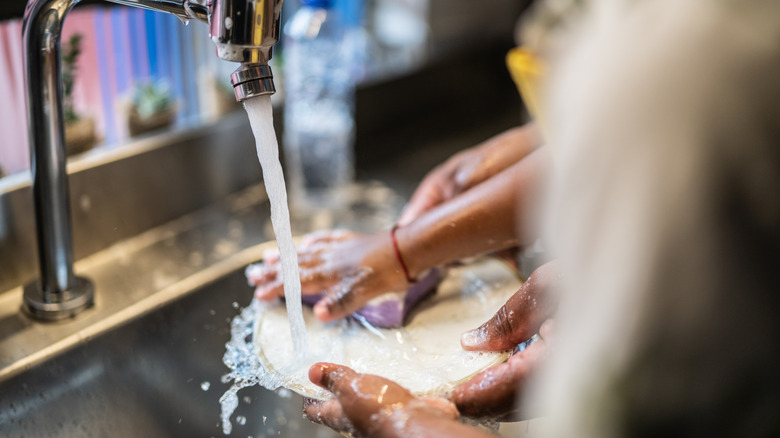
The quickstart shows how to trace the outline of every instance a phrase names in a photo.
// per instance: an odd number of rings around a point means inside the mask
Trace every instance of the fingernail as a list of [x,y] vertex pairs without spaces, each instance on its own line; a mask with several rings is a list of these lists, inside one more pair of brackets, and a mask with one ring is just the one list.
[[484,340],[482,335],[479,329],[476,329],[463,333],[461,337],[461,344],[464,349],[473,349],[480,346]]
[[318,302],[313,308],[313,312],[316,318],[321,321],[329,321],[331,316],[326,306],[322,302]]
[[326,366],[322,363],[318,363],[311,366],[308,374],[309,376],[309,380],[313,383],[322,386],[322,379],[324,375]]

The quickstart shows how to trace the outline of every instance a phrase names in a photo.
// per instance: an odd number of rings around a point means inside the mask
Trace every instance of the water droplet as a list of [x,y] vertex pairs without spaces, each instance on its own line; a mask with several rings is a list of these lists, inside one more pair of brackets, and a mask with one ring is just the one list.
[[291,394],[290,391],[285,388],[280,388],[277,392],[278,395],[283,398],[291,398]]
[[236,423],[243,426],[244,425],[246,424],[247,420],[245,416],[239,415],[236,418]]
[[208,390],[210,387],[210,382],[208,381],[203,381],[200,386],[203,391],[208,391]]
[[266,416],[262,416],[262,421],[264,425],[265,425],[267,418]]
[[251,404],[252,401],[251,397],[247,396],[245,396],[244,395],[243,400],[246,404]]
[[239,304],[238,303],[234,301],[233,303],[232,301],[232,306],[234,309],[238,309],[239,308]]

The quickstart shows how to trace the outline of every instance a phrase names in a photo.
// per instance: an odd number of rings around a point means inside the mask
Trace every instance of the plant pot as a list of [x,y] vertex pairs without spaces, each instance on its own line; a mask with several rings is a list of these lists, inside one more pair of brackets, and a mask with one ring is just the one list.
[[97,137],[95,133],[95,122],[93,118],[89,117],[81,117],[74,122],[66,124],[65,129],[65,137],[66,151],[68,156],[79,154],[91,149],[97,142]]
[[172,107],[158,112],[146,118],[140,116],[136,108],[135,107],[131,107],[128,112],[128,131],[130,136],[133,137],[141,135],[150,132],[162,129],[173,124],[176,116],[176,109]]

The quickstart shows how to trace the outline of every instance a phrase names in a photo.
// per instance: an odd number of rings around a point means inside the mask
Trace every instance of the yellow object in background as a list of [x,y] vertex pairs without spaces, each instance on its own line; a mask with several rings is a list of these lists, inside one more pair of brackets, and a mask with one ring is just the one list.
[[529,50],[521,47],[509,51],[506,58],[506,62],[511,75],[520,92],[521,96],[533,119],[537,121],[543,133],[546,132],[544,120],[544,113],[542,105],[541,91],[543,87],[543,82],[545,74],[545,68],[542,61]]

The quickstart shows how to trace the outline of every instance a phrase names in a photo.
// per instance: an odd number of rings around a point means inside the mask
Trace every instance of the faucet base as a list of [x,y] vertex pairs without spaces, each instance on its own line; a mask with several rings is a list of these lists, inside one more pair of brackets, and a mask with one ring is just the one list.
[[39,282],[35,281],[26,285],[23,294],[23,310],[30,316],[41,321],[55,321],[71,317],[94,305],[94,285],[89,279],[82,277],[75,277],[75,284],[71,289],[55,294],[44,292]]

